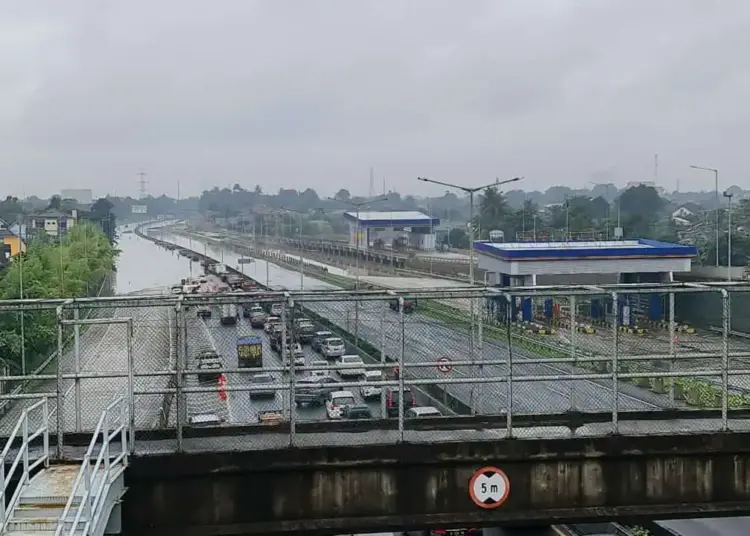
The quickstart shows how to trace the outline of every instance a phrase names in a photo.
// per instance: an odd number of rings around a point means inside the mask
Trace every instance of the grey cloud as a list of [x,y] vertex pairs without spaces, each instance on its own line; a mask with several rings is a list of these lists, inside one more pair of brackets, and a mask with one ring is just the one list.
[[186,192],[213,184],[259,183],[265,188],[309,186],[332,192],[341,187],[366,190],[369,165],[403,191],[424,192],[412,178],[421,173],[467,183],[505,173],[532,176],[534,189],[561,183],[582,185],[595,170],[616,168],[621,181],[638,179],[648,172],[653,152],[661,152],[665,181],[681,175],[683,188],[691,186],[688,159],[698,158],[727,169],[727,176],[739,176],[744,165],[738,143],[726,140],[749,126],[746,112],[749,5],[744,1],[656,0],[645,4],[622,0],[452,1],[419,0],[404,2],[322,0],[318,2],[226,0],[210,3],[201,0],[67,1],[30,1],[0,3],[0,29],[13,27],[14,60],[0,58],[0,140],[9,150],[0,154],[0,174],[25,180],[28,189],[49,195],[61,185],[136,191],[130,178],[141,166],[148,168],[154,191],[168,189],[179,177]]

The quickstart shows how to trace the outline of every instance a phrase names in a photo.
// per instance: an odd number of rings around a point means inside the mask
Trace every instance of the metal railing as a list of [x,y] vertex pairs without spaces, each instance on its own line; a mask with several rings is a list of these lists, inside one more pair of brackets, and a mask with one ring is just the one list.
[[[709,415],[717,430],[731,430],[732,416],[750,412],[750,342],[729,329],[730,307],[750,298],[750,285],[648,285],[566,286],[504,289],[472,288],[341,291],[270,291],[223,294],[159,295],[61,301],[0,302],[0,310],[60,308],[59,328],[71,330],[85,322],[130,324],[125,330],[115,329],[103,340],[82,338],[80,359],[72,352],[59,362],[57,374],[36,375],[37,381],[50,380],[47,396],[59,400],[49,427],[57,433],[58,447],[69,432],[91,432],[112,392],[126,392],[130,428],[140,433],[128,445],[147,445],[149,437],[173,440],[176,451],[195,447],[195,415],[211,413],[245,437],[236,443],[250,449],[283,437],[286,444],[297,444],[298,434],[354,430],[391,430],[376,440],[409,441],[408,434],[429,428],[400,402],[386,411],[386,392],[396,393],[401,402],[405,391],[413,390],[420,405],[437,406],[445,418],[432,420],[434,429],[459,429],[461,419],[469,429],[502,430],[503,437],[524,437],[524,423],[572,413],[590,415],[591,422],[610,426],[596,433],[630,433],[630,411],[651,412],[666,421]],[[217,317],[224,304],[282,303],[285,333],[295,337],[292,316],[306,315],[319,330],[330,330],[346,341],[346,353],[361,355],[363,365],[314,363],[322,358],[305,347],[305,364],[287,361],[292,349],[270,350],[270,338],[241,319],[234,329],[199,318],[202,308],[210,306]],[[641,336],[620,330],[625,326],[610,312],[592,335],[577,332],[576,327],[587,323],[581,318],[549,318],[543,335],[510,318],[516,297],[530,297],[539,308],[548,297],[570,311],[589,306],[588,301],[609,299],[611,310],[624,297],[660,293],[669,301],[664,324]],[[325,411],[294,407],[305,384],[299,381],[305,373],[324,371],[335,377],[350,370],[383,371],[382,380],[340,379],[338,389],[354,391],[361,406],[360,388],[364,385],[379,390],[378,400],[368,401],[373,417],[359,422],[327,423]],[[713,299],[718,333],[705,329],[698,334],[676,333],[675,297],[693,295],[705,310]],[[257,334],[263,341],[263,356],[258,368],[242,368],[237,358],[237,337]],[[222,356],[226,385],[221,387],[196,368],[200,351],[211,350]],[[101,321],[74,320],[76,308],[128,308],[127,316]],[[266,409],[281,409],[283,426],[272,428],[255,419]],[[495,316],[485,311],[472,322],[466,310],[472,301],[498,305]],[[276,376],[271,384],[255,385],[252,376],[263,371]],[[271,388],[276,407],[252,399]],[[414,314],[403,313],[404,295],[417,301]],[[25,393],[11,396],[27,400],[41,395]],[[387,377],[395,366],[401,371],[398,377]],[[450,301],[459,299],[461,307],[449,307]],[[558,334],[550,335],[550,326],[556,326]],[[0,380],[20,380],[10,375]]]
[[[0,456],[0,479],[2,486],[0,493],[0,533],[4,533],[7,523],[11,516],[24,489],[29,483],[31,476],[31,472],[41,465],[49,466],[49,457],[48,401],[46,397],[24,409]],[[21,443],[7,474],[5,468],[6,460],[18,437],[21,433]],[[40,408],[42,416],[40,425],[32,430],[29,429],[29,414]],[[31,443],[42,436],[42,450],[36,460],[32,461]],[[19,477],[13,494],[8,500],[7,493],[20,465],[22,472]]]
[[[59,536],[63,534],[87,536],[92,526],[96,526],[104,504],[104,499],[114,473],[128,464],[128,406],[126,397],[120,396],[108,405],[101,415],[88,448],[86,452],[79,472],[73,485],[70,496],[59,520],[55,536]],[[119,453],[113,454],[109,446],[119,438],[121,447]],[[67,521],[73,507],[78,509],[72,522]],[[78,533],[78,526],[83,523],[82,531]],[[64,530],[69,523],[69,530]]]

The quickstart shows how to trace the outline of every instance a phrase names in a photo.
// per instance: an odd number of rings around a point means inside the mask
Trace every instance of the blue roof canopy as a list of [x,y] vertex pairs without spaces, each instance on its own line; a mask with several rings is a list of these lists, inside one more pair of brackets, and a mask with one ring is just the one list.
[[405,226],[410,227],[423,226],[436,226],[440,224],[439,218],[432,217],[418,211],[360,211],[358,216],[356,212],[349,211],[344,213],[345,219],[355,222],[359,221],[359,225],[363,227],[382,227]]
[[577,242],[573,241],[565,242],[492,243],[484,241],[474,241],[474,247],[478,252],[508,261],[556,260],[603,259],[634,258],[689,258],[697,256],[697,247],[690,245],[676,244],[646,239],[633,239],[635,240]]

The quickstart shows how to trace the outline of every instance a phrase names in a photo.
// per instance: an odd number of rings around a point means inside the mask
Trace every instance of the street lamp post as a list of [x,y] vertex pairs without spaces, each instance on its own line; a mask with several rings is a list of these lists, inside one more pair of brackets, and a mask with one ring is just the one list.
[[[474,194],[488,188],[495,187],[514,182],[520,181],[524,177],[515,177],[501,182],[498,178],[494,183],[472,188],[422,177],[417,177],[418,180],[460,190],[468,194],[470,202],[469,237],[470,244],[469,253],[470,251],[469,259],[470,263],[469,268],[469,283],[473,286],[475,282],[474,271]],[[475,336],[476,328],[476,299],[472,298],[470,302],[470,348],[471,360],[474,361]],[[473,389],[471,398],[473,402]]]
[[[387,201],[387,196],[380,196],[369,200],[357,203],[338,199],[331,197],[327,198],[330,200],[341,202],[349,205],[355,208],[357,225],[356,228],[356,236],[355,275],[355,290],[359,292],[359,268],[360,246],[360,210],[364,207],[376,202]],[[358,298],[355,302],[355,345],[358,345],[359,309],[360,302]]]
[[706,171],[714,173],[715,181],[715,199],[716,203],[715,216],[715,234],[716,266],[719,267],[719,214],[720,208],[718,182],[718,169],[699,166],[690,165],[690,168]]
[[728,242],[727,247],[727,280],[730,281],[732,280],[731,270],[732,266],[732,238],[731,215],[731,202],[733,195],[728,191],[724,191],[723,194],[728,200],[728,206],[727,204],[728,212],[727,216],[728,218],[728,224],[727,230],[728,234],[727,238]]

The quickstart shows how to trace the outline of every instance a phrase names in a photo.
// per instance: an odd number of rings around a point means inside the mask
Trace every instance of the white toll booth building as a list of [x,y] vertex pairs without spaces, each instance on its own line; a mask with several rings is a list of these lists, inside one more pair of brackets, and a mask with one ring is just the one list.
[[416,211],[360,211],[359,214],[350,211],[343,214],[349,225],[349,242],[351,246],[363,248],[386,248],[403,249],[407,248],[421,250],[431,251],[436,249],[435,229],[440,224],[440,220]]
[[[488,285],[500,287],[521,287],[541,285],[565,285],[635,283],[664,283],[673,281],[674,272],[690,272],[692,259],[697,255],[697,247],[643,239],[598,241],[536,242],[501,243],[486,241],[475,241],[474,246],[478,256],[478,267],[486,271],[485,280]],[[664,319],[664,292],[637,296],[628,293],[618,300],[617,312],[621,326],[633,326],[640,317],[657,322]],[[511,314],[513,320],[532,321],[535,316],[534,309],[538,309],[531,298],[517,299]],[[585,304],[591,318],[600,319],[614,314],[613,304],[605,298]],[[543,306],[543,316],[549,318],[559,314],[559,305],[551,298],[545,298]]]

